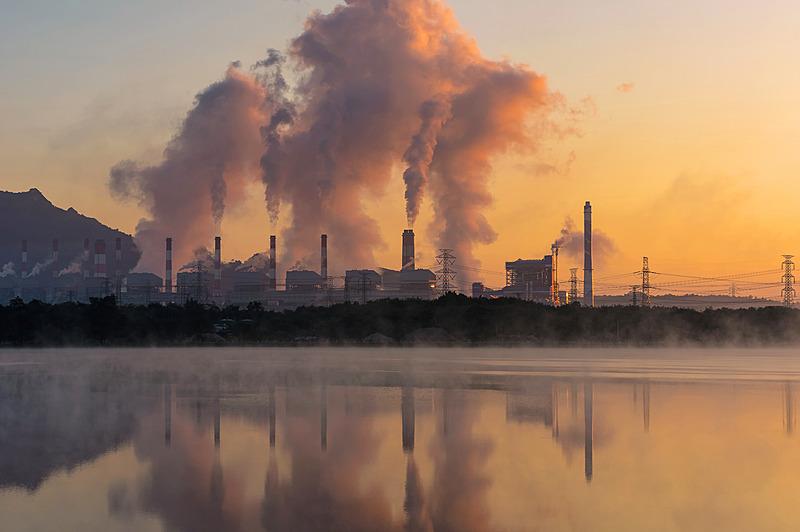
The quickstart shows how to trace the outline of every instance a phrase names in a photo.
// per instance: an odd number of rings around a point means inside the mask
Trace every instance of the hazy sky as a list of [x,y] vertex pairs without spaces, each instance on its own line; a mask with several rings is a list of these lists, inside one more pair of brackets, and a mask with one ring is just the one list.
[[[654,270],[696,274],[744,272],[778,267],[781,253],[800,253],[797,200],[800,195],[800,4],[795,0],[715,0],[659,2],[644,0],[564,0],[556,3],[533,0],[449,0],[456,15],[487,56],[525,63],[549,79],[550,87],[576,105],[590,97],[594,110],[580,122],[581,136],[548,140],[536,153],[510,154],[496,161],[493,177],[495,204],[489,216],[500,236],[495,243],[476,250],[484,269],[501,273],[504,260],[544,256],[567,214],[580,222],[583,201],[590,199],[595,207],[595,225],[613,238],[618,250],[599,265],[599,276],[639,269],[642,255],[649,255]],[[38,186],[57,206],[72,207],[131,233],[143,212],[134,205],[122,205],[111,199],[106,186],[109,167],[123,158],[155,161],[199,91],[221,77],[229,61],[255,62],[271,47],[284,48],[313,9],[327,11],[338,2],[271,0],[109,2],[105,0],[3,0],[0,21],[0,189],[18,191]],[[254,187],[250,204],[225,218],[226,254],[245,257],[266,246],[265,235],[271,232],[260,187]],[[400,235],[405,224],[401,166],[392,185],[370,209],[379,221],[387,247],[378,254],[385,266],[400,267]],[[420,243],[425,245],[429,204],[416,225]],[[536,175],[542,165],[554,165],[558,172]],[[487,285],[501,285],[501,277],[487,273]],[[432,249],[423,245],[424,261],[432,262]],[[577,266],[580,260],[567,258],[561,267]]]

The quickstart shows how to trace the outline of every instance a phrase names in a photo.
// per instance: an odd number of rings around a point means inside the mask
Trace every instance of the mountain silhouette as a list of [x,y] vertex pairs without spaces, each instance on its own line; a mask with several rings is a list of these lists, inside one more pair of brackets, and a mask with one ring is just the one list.
[[[10,263],[14,265],[18,275],[20,270],[22,241],[27,239],[29,272],[39,263],[41,271],[60,271],[81,258],[83,254],[84,240],[89,239],[92,254],[96,240],[105,240],[109,266],[114,263],[116,239],[120,237],[123,251],[119,269],[123,272],[128,272],[138,264],[141,253],[130,235],[107,226],[95,219],[82,215],[72,208],[64,209],[55,206],[35,187],[26,192],[10,192],[0,191],[0,232],[0,268]],[[54,239],[58,240],[59,249],[58,260],[54,264],[51,259]]]

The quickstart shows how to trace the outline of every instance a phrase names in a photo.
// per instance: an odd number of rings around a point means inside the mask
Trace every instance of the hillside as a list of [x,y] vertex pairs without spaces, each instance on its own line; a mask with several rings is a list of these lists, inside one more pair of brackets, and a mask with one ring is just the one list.
[[[34,188],[26,192],[10,192],[0,191],[0,225],[3,229],[0,233],[0,268],[11,263],[19,269],[22,240],[27,240],[29,255],[28,262],[31,269],[38,263],[43,264],[42,271],[48,271],[54,268],[63,269],[67,267],[82,255],[84,240],[89,237],[92,247],[96,239],[105,239],[109,256],[113,253],[115,238],[122,237],[123,255],[123,264],[128,271],[135,266],[141,254],[130,235],[111,228],[92,218],[82,215],[72,208],[66,210],[53,205],[39,190]],[[59,259],[56,265],[50,262],[54,238],[59,240]]]

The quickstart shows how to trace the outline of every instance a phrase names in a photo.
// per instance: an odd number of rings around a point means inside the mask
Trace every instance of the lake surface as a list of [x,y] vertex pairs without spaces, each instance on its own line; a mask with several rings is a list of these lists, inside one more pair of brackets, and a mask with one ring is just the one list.
[[800,394],[800,353],[796,350],[537,350],[487,349],[236,349],[0,351],[0,531],[454,531],[707,531],[800,530],[800,428],[796,425]]

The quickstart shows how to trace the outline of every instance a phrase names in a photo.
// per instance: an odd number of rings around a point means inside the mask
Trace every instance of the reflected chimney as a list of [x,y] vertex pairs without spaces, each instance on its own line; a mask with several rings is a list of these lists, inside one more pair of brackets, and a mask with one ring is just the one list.
[[327,415],[327,387],[323,383],[321,391],[321,399],[320,422],[320,446],[322,451],[327,451],[327,422],[328,424]]
[[269,433],[269,442],[270,448],[275,448],[276,444],[276,414],[275,391],[274,385],[269,385],[269,398],[268,411]]
[[585,425],[584,429],[585,443],[585,476],[587,483],[592,481],[593,475],[593,388],[590,382],[584,383],[584,411]]
[[164,443],[166,447],[171,447],[171,430],[172,408],[172,389],[171,384],[165,383],[163,388],[164,402]]
[[402,445],[404,452],[410,453],[414,451],[415,441],[415,414],[414,391],[414,387],[403,387],[401,394],[402,435]]

